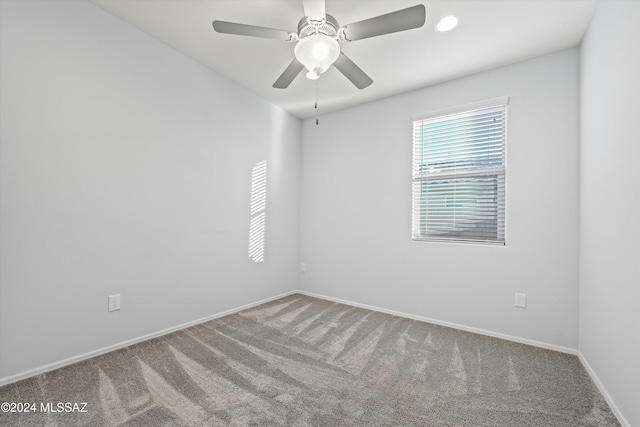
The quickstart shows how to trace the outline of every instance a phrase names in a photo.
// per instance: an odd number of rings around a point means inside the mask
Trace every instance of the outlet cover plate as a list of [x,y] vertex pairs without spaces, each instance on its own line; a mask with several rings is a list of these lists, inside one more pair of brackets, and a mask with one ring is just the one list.
[[516,307],[525,308],[526,306],[526,294],[518,293],[516,293],[515,296],[515,305]]
[[108,311],[110,312],[120,310],[121,298],[121,294],[116,294],[118,295],[112,295],[108,297]]

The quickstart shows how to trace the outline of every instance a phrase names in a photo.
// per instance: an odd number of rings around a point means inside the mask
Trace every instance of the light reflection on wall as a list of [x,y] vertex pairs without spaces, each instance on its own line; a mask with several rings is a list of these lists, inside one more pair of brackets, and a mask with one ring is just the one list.
[[249,257],[255,262],[264,262],[264,256],[266,224],[267,165],[267,160],[256,163],[252,170],[251,189],[250,219],[249,236]]

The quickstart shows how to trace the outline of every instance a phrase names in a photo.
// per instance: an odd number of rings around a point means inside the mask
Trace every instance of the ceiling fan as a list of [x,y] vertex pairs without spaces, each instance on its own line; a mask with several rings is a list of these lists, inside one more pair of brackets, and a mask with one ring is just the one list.
[[333,65],[360,90],[372,84],[373,80],[352,61],[340,48],[339,42],[344,43],[387,34],[421,27],[425,22],[426,11],[424,5],[421,4],[340,27],[336,19],[325,12],[325,0],[303,0],[305,16],[299,21],[297,33],[275,29],[217,20],[213,21],[213,27],[216,32],[230,34],[276,39],[288,42],[296,43],[294,50],[295,57],[273,85],[274,88],[283,89],[287,88],[299,73],[306,68],[306,77],[312,80],[316,80]]

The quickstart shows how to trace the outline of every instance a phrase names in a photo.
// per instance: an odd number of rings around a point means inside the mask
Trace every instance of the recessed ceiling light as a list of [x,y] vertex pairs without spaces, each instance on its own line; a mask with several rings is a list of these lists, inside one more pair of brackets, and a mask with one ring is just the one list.
[[449,15],[441,19],[438,23],[436,27],[437,31],[444,32],[449,31],[456,27],[459,22],[459,18],[457,16],[453,15]]

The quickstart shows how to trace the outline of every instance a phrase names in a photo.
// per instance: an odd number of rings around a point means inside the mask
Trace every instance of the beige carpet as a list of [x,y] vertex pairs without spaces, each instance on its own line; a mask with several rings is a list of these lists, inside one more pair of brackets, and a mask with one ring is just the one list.
[[[0,402],[35,403],[35,413],[0,413],[1,426],[227,426],[615,426],[619,424],[576,357],[569,355],[299,295],[291,296],[0,388]],[[55,412],[51,409],[80,412]]]

